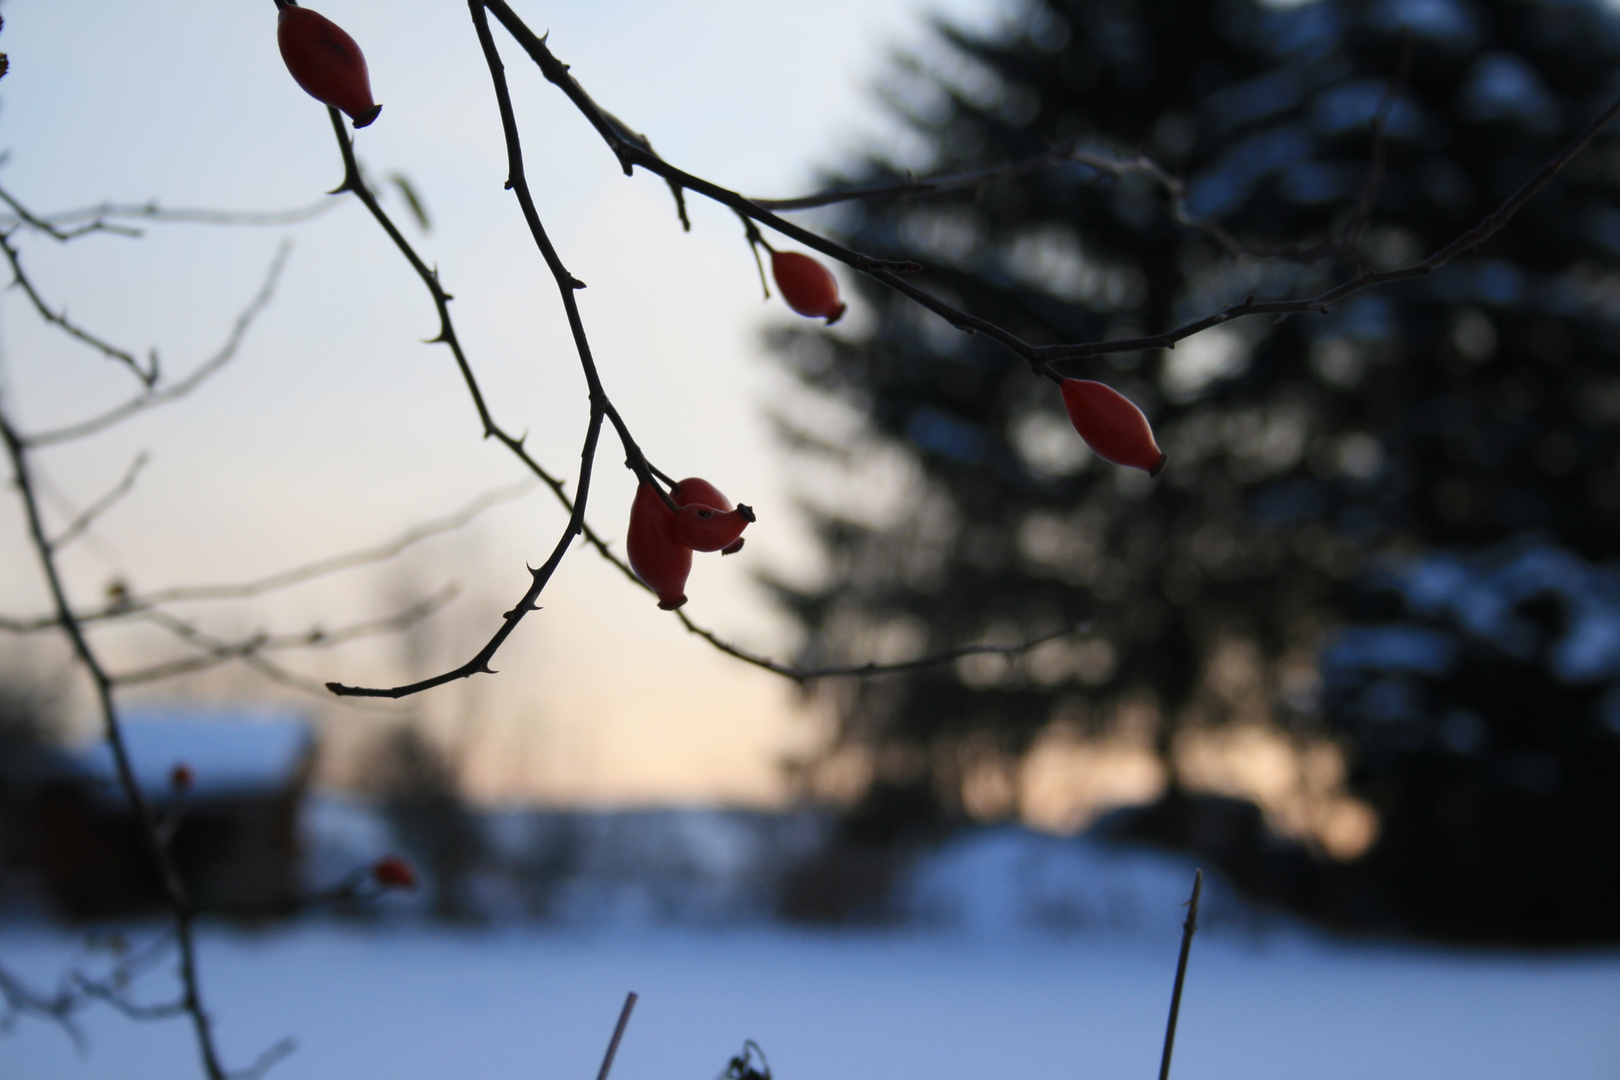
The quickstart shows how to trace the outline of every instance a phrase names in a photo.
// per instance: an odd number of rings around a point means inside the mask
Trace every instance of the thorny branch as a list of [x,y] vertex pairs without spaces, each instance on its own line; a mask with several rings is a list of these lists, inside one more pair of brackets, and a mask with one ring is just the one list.
[[[531,568],[531,585],[519,602],[504,615],[501,627],[479,653],[459,668],[413,684],[385,689],[349,687],[335,681],[326,687],[338,696],[402,697],[478,673],[490,673],[489,662],[519,622],[530,610],[536,610],[535,602],[575,536],[584,530],[584,512],[597,443],[606,410],[599,383],[593,383],[590,412],[576,487],[578,493],[566,527],[546,562],[538,569]],[[484,425],[486,437],[495,436],[528,462],[521,439],[514,439],[497,429],[457,337],[447,309],[451,297],[439,286],[437,273],[427,267],[362,183],[350,140],[337,109],[328,109],[345,165],[344,181],[336,190],[354,192],[392,239],[428,287],[440,315],[441,333],[436,339],[450,346]],[[583,342],[583,330],[571,292],[579,283],[560,268],[560,261],[553,266],[558,285],[573,314],[577,342]]]
[[[778,216],[774,211],[810,208],[858,198],[889,198],[975,187],[1067,161],[1085,165],[1104,175],[1145,174],[1169,193],[1177,220],[1210,233],[1231,252],[1246,250],[1217,223],[1188,215],[1183,184],[1151,159],[1115,160],[1065,147],[997,169],[872,188],[842,190],[785,200],[753,200],[670,165],[652,149],[651,141],[602,108],[503,0],[467,0],[493,82],[508,152],[508,188],[516,195],[528,227],[559,288],[590,393],[592,432],[604,418],[615,427],[630,467],[643,483],[663,474],[651,467],[602,387],[573,294],[585,285],[569,274],[541,225],[524,173],[520,138],[502,63],[489,29],[486,13],[493,13],[551,82],[560,88],[604,139],[628,176],[639,165],[664,179],[675,193],[686,225],[681,192],[689,189],[727,207],[742,217],[752,242],[755,221],[869,275],[967,332],[983,332],[1024,358],[1035,373],[1058,382],[1063,377],[1053,364],[1110,353],[1172,347],[1180,340],[1239,317],[1326,311],[1330,305],[1362,289],[1427,274],[1492,236],[1620,111],[1620,99],[1571,141],[1568,146],[1482,223],[1417,265],[1383,272],[1361,271],[1335,287],[1308,299],[1258,302],[1253,298],[1156,336],[1035,347],[998,325],[951,306],[901,277],[922,268],[913,262],[872,258],[821,237]],[[584,522],[583,511],[595,436],[587,437],[578,496],[569,500],[563,485],[529,456],[521,443],[496,425],[455,333],[448,311],[449,295],[362,184],[350,141],[335,110],[331,114],[345,163],[345,182],[336,190],[356,193],[429,288],[441,318],[440,341],[450,345],[488,437],[499,439],[548,485],[571,514],[564,535],[517,605],[507,612],[497,633],[473,659],[453,670],[413,684],[385,689],[327,685],[336,694],[399,697],[490,670],[488,662],[519,620],[531,610],[573,536],[581,535],[634,581],[634,574]],[[682,625],[724,653],[797,681],[836,675],[859,676],[913,670],[978,652],[1014,654],[1050,639],[1051,635],[1013,647],[967,646],[896,665],[871,664],[819,669],[791,668],[727,643],[677,610]],[[1384,124],[1409,71],[1410,51],[1404,44],[1399,69],[1374,117],[1372,161],[1361,194],[1337,245],[1318,253],[1292,252],[1294,258],[1343,253],[1358,242],[1383,172]]]
[[1252,297],[1206,317],[1154,335],[1105,341],[1035,346],[994,323],[954,307],[905,280],[900,273],[921,269],[918,265],[875,259],[820,237],[777,216],[764,205],[670,165],[652,151],[646,137],[636,135],[597,104],[550,51],[544,39],[534,34],[503,0],[481,0],[531,56],[546,79],[559,87],[604,139],[628,176],[639,165],[670,183],[698,193],[872,277],[943,318],[959,331],[983,333],[1026,360],[1036,374],[1055,380],[1062,377],[1052,364],[1107,354],[1173,347],[1177,342],[1237,318],[1262,315],[1278,316],[1325,311],[1333,304],[1361,290],[1430,274],[1493,236],[1620,113],[1620,98],[1570,140],[1569,144],[1473,229],[1424,259],[1409,266],[1381,272],[1362,271],[1318,295],[1291,300],[1257,301]]
[[[447,306],[452,297],[444,290],[436,269],[430,269],[361,182],[352,144],[335,109],[329,111],[346,170],[344,181],[333,193],[348,191],[356,194],[418,274],[433,299],[441,327],[433,342],[449,345],[486,434],[503,444],[550,489],[569,514],[569,525],[551,559],[539,570],[531,570],[531,587],[504,617],[500,630],[473,659],[455,669],[416,683],[389,688],[362,688],[331,681],[326,687],[339,696],[402,697],[490,670],[487,664],[516,624],[531,609],[573,536],[579,535],[637,586],[647,588],[584,518],[585,486],[578,498],[569,497],[564,482],[550,473],[529,454],[522,438],[512,436],[495,422],[457,335]],[[469,6],[492,76],[508,148],[508,188],[515,192],[531,233],[557,283],[591,393],[593,430],[601,421],[598,410],[612,423],[626,453],[626,463],[643,483],[653,483],[668,503],[670,497],[652,478],[669,479],[648,462],[600,383],[573,292],[585,286],[566,270],[544,230],[526,180],[517,125],[501,61],[488,28],[485,6],[502,18],[499,7],[469,0]],[[1071,628],[1014,646],[971,645],[896,664],[866,664],[801,670],[735,646],[693,621],[683,610],[675,615],[686,629],[729,656],[798,682],[832,676],[868,676],[917,670],[977,653],[992,652],[1012,656],[1069,632]],[[616,136],[650,151],[650,145],[605,112],[596,110]],[[587,457],[581,469],[587,484],[590,461]],[[594,456],[594,443],[588,443],[589,453]]]

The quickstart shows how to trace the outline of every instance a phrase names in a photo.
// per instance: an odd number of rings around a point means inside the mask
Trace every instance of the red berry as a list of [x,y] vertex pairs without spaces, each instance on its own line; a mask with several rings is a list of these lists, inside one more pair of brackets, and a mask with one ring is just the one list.
[[710,552],[726,549],[737,542],[745,528],[754,519],[751,509],[745,506],[726,512],[700,503],[689,503],[675,516],[674,535],[681,544],[695,551]]
[[[684,512],[676,518],[677,539],[686,546],[698,551],[720,550],[723,555],[735,554],[745,545],[739,534],[747,525],[755,520],[752,508],[736,507],[740,518],[727,517],[725,525],[710,525],[711,519],[702,519],[703,524],[697,524],[698,515],[694,513],[694,520],[683,526],[682,522],[687,516]],[[689,505],[711,508],[719,513],[716,517],[732,513],[733,505],[714,485],[700,478],[692,477],[678,482],[671,491],[672,499],[683,508]],[[708,546],[730,529],[735,530],[725,542]]]
[[627,537],[627,552],[630,565],[637,577],[658,595],[660,609],[673,610],[686,602],[684,587],[692,565],[692,550],[679,542],[674,535],[675,516],[652,485],[644,483],[639,488],[633,503]]
[[671,490],[671,497],[678,506],[684,506],[690,503],[698,503],[723,511],[730,511],[734,505],[711,483],[700,478],[692,477],[678,482]]
[[846,306],[840,299],[836,279],[820,262],[808,256],[793,252],[772,251],[773,275],[784,299],[790,308],[799,314],[811,317],[824,317],[828,325],[836,323],[845,312]]
[[377,861],[372,868],[372,876],[378,884],[384,886],[410,889],[416,887],[417,879],[414,868],[402,858],[396,855],[389,855]]
[[365,127],[375,120],[382,107],[373,102],[366,63],[360,49],[347,33],[320,14],[288,1],[280,5],[277,35],[281,53],[288,69],[300,87],[324,104],[335,107],[350,116],[356,128]]
[[170,786],[177,794],[185,794],[194,784],[194,773],[188,764],[182,762],[174,765],[170,774]]
[[1065,378],[1060,385],[1065,407],[1072,424],[1089,447],[1102,458],[1115,464],[1139,468],[1155,476],[1163,469],[1167,457],[1156,444],[1150,425],[1142,411],[1127,398],[1101,382]]

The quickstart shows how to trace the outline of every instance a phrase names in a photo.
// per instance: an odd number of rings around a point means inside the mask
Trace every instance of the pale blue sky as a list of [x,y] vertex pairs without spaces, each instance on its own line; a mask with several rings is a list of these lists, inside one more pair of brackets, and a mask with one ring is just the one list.
[[[216,347],[285,236],[295,243],[279,294],[234,364],[190,399],[42,459],[51,480],[82,507],[112,485],[138,451],[153,454],[139,485],[66,560],[77,596],[91,599],[115,572],[143,587],[243,579],[390,536],[522,475],[502,449],[483,441],[446,349],[421,344],[437,327],[425,292],[357,203],[295,228],[153,227],[141,242],[100,235],[63,247],[28,239],[25,263],[49,300],[101,335],[141,351],[158,346],[171,373],[187,371]],[[791,640],[748,581],[751,567],[803,568],[809,553],[788,509],[783,462],[758,415],[786,389],[758,348],[761,328],[792,316],[761,302],[753,263],[730,214],[695,204],[693,234],[681,235],[665,188],[651,177],[625,180],[590,128],[496,28],[515,93],[539,207],[570,269],[591,286],[580,299],[607,387],[655,461],[680,475],[702,474],[761,512],[743,557],[701,559],[690,589],[692,615],[754,646],[780,650]],[[276,52],[272,0],[6,0],[0,45],[13,65],[0,90],[1,184],[38,211],[157,196],[167,205],[275,209],[311,202],[341,178],[326,112],[289,79]],[[536,785],[555,797],[769,797],[779,751],[814,737],[786,685],[715,656],[586,551],[577,550],[479,690],[488,721],[473,738],[474,771],[487,791]],[[708,0],[539,4],[515,4],[596,96],[681,166],[752,193],[775,196],[805,189],[814,167],[888,134],[869,88],[891,46],[921,40],[924,7],[982,23],[990,0]],[[315,7],[345,27],[365,49],[382,115],[357,144],[372,174],[408,173],[435,217],[430,237],[405,227],[454,294],[457,324],[503,425],[532,433],[530,446],[551,468],[572,474],[586,413],[581,380],[553,287],[502,184],[506,166],[488,78],[463,3],[324,0]],[[444,617],[437,637],[445,655],[470,655],[550,547],[564,519],[538,492],[392,569],[303,588],[230,613],[196,611],[220,630],[338,625],[381,612],[407,572],[422,589],[456,579],[468,592]],[[113,364],[41,327],[15,289],[0,300],[8,407],[33,429],[76,418],[130,395],[134,382]],[[32,612],[45,600],[10,501],[0,512],[0,611]],[[633,485],[612,440],[604,440],[590,517],[607,534],[620,536]],[[361,649],[292,662],[308,675],[353,681],[382,677],[398,650]],[[454,690],[421,704],[443,722],[474,706]],[[120,663],[143,655],[140,639],[106,638]],[[255,692],[250,679],[212,693]]]

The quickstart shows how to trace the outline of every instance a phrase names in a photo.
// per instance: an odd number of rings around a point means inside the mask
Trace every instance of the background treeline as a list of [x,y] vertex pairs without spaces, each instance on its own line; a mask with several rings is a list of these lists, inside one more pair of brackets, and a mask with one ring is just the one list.
[[[838,501],[836,484],[806,482],[806,504],[827,557],[820,579],[776,584],[807,633],[802,661],[915,654],[986,639],[1010,643],[1089,619],[1069,650],[1009,664],[967,664],[825,689],[839,721],[836,747],[804,772],[809,785],[858,756],[862,765],[839,859],[853,879],[883,850],[998,811],[964,798],[987,771],[1008,778],[1000,814],[1016,812],[1018,766],[1054,724],[1099,737],[1142,724],[1168,775],[1160,803],[1110,826],[1205,851],[1256,892],[1328,921],[1461,938],[1552,942],[1614,938],[1611,898],[1620,886],[1620,362],[1620,144],[1611,132],[1580,156],[1497,237],[1434,275],[1355,296],[1326,313],[1232,323],[1177,347],[1064,365],[1067,373],[1107,381],[1147,410],[1170,464],[1156,482],[1088,457],[1067,426],[1055,389],[994,342],[962,334],[883,288],[860,286],[869,323],[779,339],[780,357],[825,406],[780,418],[784,436],[837,471],[881,471],[895,493],[888,508]],[[921,259],[920,285],[1038,344],[1151,334],[1245,299],[1307,296],[1359,271],[1413,263],[1469,229],[1528,178],[1620,91],[1620,26],[1599,4],[1500,0],[1377,0],[1268,6],[1241,0],[1043,0],[981,36],[937,27],[948,62],[899,59],[886,96],[911,133],[893,159],[875,157],[829,181],[863,186],[1023,159],[1062,145],[1128,159],[1145,153],[1187,184],[1183,201],[1142,173],[1114,179],[1072,162],[948,194],[848,203],[828,213],[838,239],[872,256]],[[1333,740],[1348,754],[1348,790],[1377,812],[1377,839],[1349,862],[1277,841],[1253,811],[1188,789],[1177,749],[1186,733],[1261,721],[1302,747]],[[1249,254],[1178,218],[1218,222]]]

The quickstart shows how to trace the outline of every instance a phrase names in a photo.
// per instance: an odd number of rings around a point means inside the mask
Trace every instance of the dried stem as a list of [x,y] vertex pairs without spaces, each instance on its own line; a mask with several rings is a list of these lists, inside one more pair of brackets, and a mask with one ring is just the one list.
[[619,1046],[633,1010],[639,996],[634,992],[629,992],[627,996],[605,1054],[597,1080],[607,1080]]
[[1196,869],[1192,893],[1187,904],[1188,911],[1184,926],[1162,1054],[1159,1080],[1168,1080],[1181,1000],[1192,940],[1197,927],[1197,917],[1202,881],[1202,871]]

